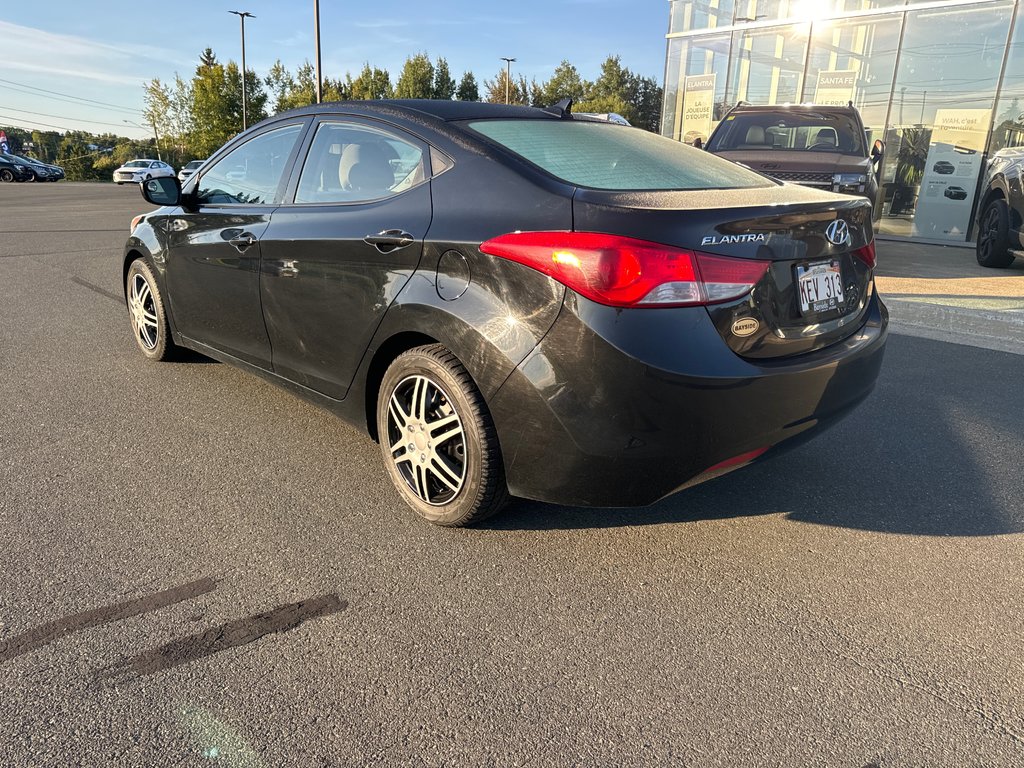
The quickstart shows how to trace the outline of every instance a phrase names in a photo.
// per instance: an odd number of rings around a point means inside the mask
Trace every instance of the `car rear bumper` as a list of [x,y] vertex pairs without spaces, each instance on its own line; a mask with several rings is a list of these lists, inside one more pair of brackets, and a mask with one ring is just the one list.
[[745,360],[727,348],[703,308],[620,310],[601,306],[572,295],[542,343],[521,363],[492,399],[491,409],[502,447],[511,494],[552,503],[605,507],[648,505],[684,487],[723,474],[718,465],[736,460],[734,467],[747,462],[736,457],[816,434],[848,413],[872,391],[882,363],[889,315],[876,295],[871,300],[863,327],[846,339],[821,350],[782,360]]

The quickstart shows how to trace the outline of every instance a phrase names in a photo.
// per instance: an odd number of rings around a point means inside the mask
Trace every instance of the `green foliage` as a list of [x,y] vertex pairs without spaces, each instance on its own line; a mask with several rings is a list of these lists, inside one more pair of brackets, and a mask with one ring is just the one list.
[[538,95],[540,102],[537,106],[551,106],[564,99],[569,98],[578,103],[584,99],[591,88],[591,84],[584,81],[575,67],[565,59],[556,68],[551,78],[540,86]]
[[437,63],[434,69],[434,81],[432,93],[432,99],[450,100],[455,97],[456,88],[456,84],[451,75],[447,61],[443,58],[438,58]]
[[358,100],[385,99],[393,97],[393,92],[388,71],[372,67],[367,62],[358,76],[354,81],[347,75],[349,98]]
[[434,90],[434,67],[426,53],[420,53],[406,59],[405,64],[395,87],[395,98],[402,99],[427,99],[432,98]]
[[467,71],[463,75],[458,86],[456,94],[456,98],[461,101],[480,101],[480,92],[475,77],[471,71]]
[[520,76],[518,80],[514,77],[508,80],[506,68],[501,68],[493,81],[489,80],[484,80],[484,86],[486,90],[484,101],[491,103],[506,103],[506,85],[508,82],[508,103],[527,106],[531,104],[530,89],[524,76]]

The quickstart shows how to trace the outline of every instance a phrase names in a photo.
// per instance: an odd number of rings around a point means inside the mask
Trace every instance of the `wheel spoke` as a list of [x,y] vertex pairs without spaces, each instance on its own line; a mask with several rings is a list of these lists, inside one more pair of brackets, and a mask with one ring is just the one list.
[[432,438],[434,438],[434,434],[437,430],[447,426],[450,424],[459,422],[458,414],[453,412],[452,414],[427,423],[427,428]]
[[397,389],[392,395],[389,401],[389,413],[397,428],[403,431],[409,422],[409,414],[406,413],[398,396]]
[[461,488],[462,479],[459,473],[453,468],[449,466],[446,459],[439,455],[434,455],[429,463],[428,468],[433,475],[453,493],[455,493]]
[[425,501],[430,502],[429,494],[426,475],[424,468],[420,465],[414,465],[413,468],[415,483],[415,490],[418,496]]
[[413,395],[412,415],[418,420],[425,423],[427,419],[427,412],[428,392],[430,388],[428,380],[424,377],[417,377],[414,384]]
[[432,436],[432,440],[437,447],[452,439],[463,435],[463,430],[461,424],[457,423],[453,427],[441,433],[441,434]]

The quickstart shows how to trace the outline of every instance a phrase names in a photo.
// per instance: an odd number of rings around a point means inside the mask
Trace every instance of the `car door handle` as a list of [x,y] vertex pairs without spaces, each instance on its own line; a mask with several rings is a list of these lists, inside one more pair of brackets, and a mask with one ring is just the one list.
[[385,253],[406,247],[414,243],[415,239],[411,234],[397,229],[390,229],[382,231],[375,235],[368,235],[362,239],[368,244],[375,246],[379,252]]
[[258,241],[251,233],[245,232],[230,239],[229,243],[241,252],[243,252]]

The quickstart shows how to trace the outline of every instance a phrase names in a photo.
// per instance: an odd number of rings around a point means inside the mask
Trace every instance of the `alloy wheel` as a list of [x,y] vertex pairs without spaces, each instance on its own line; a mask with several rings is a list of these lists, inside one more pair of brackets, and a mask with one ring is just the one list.
[[451,501],[463,487],[467,476],[466,438],[461,419],[448,395],[437,383],[422,375],[414,375],[405,378],[395,387],[388,401],[387,422],[391,461],[410,489],[419,499],[433,506],[444,505]]
[[138,341],[143,348],[150,351],[155,349],[159,341],[159,335],[160,329],[155,302],[150,284],[142,274],[134,274],[131,279],[128,302],[132,325]]
[[983,257],[989,257],[995,240],[998,235],[999,217],[999,213],[995,205],[991,205],[986,214],[979,234],[978,247]]

